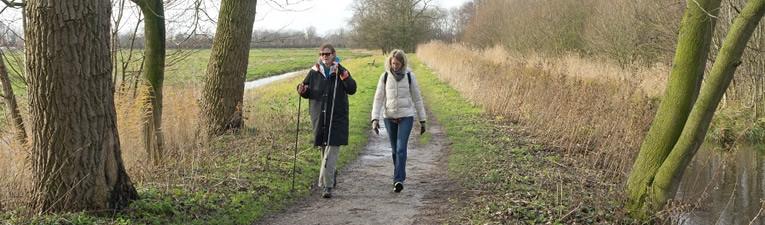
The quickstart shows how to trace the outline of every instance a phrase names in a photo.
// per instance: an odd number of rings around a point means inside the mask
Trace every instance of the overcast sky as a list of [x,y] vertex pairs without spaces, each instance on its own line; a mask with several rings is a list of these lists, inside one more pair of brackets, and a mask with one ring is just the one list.
[[[304,31],[311,26],[315,27],[319,36],[323,36],[332,31],[342,28],[348,29],[348,21],[352,16],[351,6],[354,0],[271,0],[282,3],[287,2],[300,2],[286,7],[290,10],[281,10],[273,9],[278,7],[268,4],[268,1],[262,0],[258,4],[256,19],[253,29],[260,30],[266,29],[271,30],[277,30],[282,29],[289,30]],[[173,14],[181,10],[175,10],[171,9],[166,12],[169,20],[168,25],[168,31],[169,35],[186,32],[190,29],[177,24],[189,18],[173,18]],[[20,10],[16,9],[7,9],[0,14],[0,19],[5,23],[12,21],[11,27],[17,31],[21,31]],[[471,0],[433,0],[441,8],[447,9],[458,7]],[[220,3],[209,3],[212,2],[220,2],[217,0],[207,1],[208,12],[209,16],[217,20],[217,7]],[[128,24],[135,24],[136,19],[136,15],[126,15],[123,20]],[[135,11],[135,6],[128,2],[126,6],[130,7],[131,11]],[[211,32],[215,30],[212,27],[207,27],[206,32]],[[112,13],[116,14],[118,10],[114,9]],[[183,6],[175,8],[188,7]]]
[[[268,29],[275,30],[286,26],[289,30],[304,30],[311,26],[315,26],[319,35],[323,35],[332,30],[347,27],[347,22],[352,16],[351,6],[354,0],[312,0],[314,1],[304,2],[290,7],[296,9],[306,9],[303,11],[278,11],[273,9],[267,5],[259,3],[258,10],[257,20],[254,25],[254,29]],[[460,6],[470,0],[434,0],[440,8],[448,9]]]

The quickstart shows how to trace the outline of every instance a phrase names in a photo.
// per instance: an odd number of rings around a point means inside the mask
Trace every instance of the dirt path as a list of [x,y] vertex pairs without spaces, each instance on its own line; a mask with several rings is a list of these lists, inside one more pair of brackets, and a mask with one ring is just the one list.
[[392,179],[393,168],[389,143],[384,126],[380,131],[380,135],[371,134],[366,147],[359,157],[340,170],[337,186],[331,199],[322,199],[318,188],[313,189],[310,197],[302,200],[284,211],[265,218],[257,224],[422,224],[440,224],[450,215],[442,215],[444,207],[448,207],[447,194],[455,186],[449,179],[446,167],[446,158],[448,150],[448,141],[444,133],[444,128],[434,120],[430,120],[427,132],[434,138],[424,146],[418,144],[420,126],[416,125],[409,140],[407,167],[407,177],[404,190],[400,193],[393,192]]

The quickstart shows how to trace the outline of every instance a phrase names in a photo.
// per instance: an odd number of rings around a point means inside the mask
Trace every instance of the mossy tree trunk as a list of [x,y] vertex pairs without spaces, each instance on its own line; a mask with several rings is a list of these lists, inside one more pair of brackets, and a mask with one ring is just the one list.
[[729,86],[737,68],[741,63],[741,57],[754,31],[765,12],[765,0],[750,0],[735,20],[725,39],[712,67],[711,72],[706,81],[683,129],[682,134],[669,155],[657,172],[652,188],[655,195],[652,197],[655,203],[661,203],[673,198],[677,190],[684,171],[704,140],[711,121],[723,95]]
[[[713,31],[716,15],[720,5],[720,0],[698,0],[689,2],[680,33],[674,64],[668,85],[656,116],[631,172],[628,182],[629,198],[628,207],[636,217],[645,218],[652,213],[662,209],[666,202],[674,198],[684,171],[703,141],[714,113],[734,74],[746,45],[765,10],[765,0],[751,0],[735,21],[725,40],[712,68],[711,73],[699,96],[700,81],[709,47],[709,38]],[[698,75],[691,76],[690,71]]]
[[212,47],[210,60],[208,64],[202,98],[200,103],[201,113],[200,129],[208,137],[222,134],[230,130],[234,130],[243,126],[242,112],[241,112],[251,39],[257,4],[257,0],[224,0],[221,4],[217,28]]
[[654,196],[651,190],[656,173],[674,146],[681,133],[699,90],[705,67],[711,39],[715,26],[720,0],[698,0],[696,1],[688,1],[686,10],[679,33],[678,44],[668,83],[656,114],[649,131],[644,140],[637,158],[628,179],[628,188],[629,196],[628,209],[636,213],[650,213],[651,209],[661,208],[662,204],[651,204],[650,196]]
[[144,87],[142,94],[143,104],[141,104],[142,120],[142,138],[149,161],[157,165],[161,160],[163,155],[164,143],[162,128],[162,102],[163,96],[162,92],[163,86],[166,51],[166,33],[163,2],[162,0],[131,0],[139,6],[144,17],[145,55],[145,64],[143,69]]
[[111,7],[110,0],[29,0],[26,5],[25,50],[25,70],[29,83],[28,87],[31,130],[31,163],[33,189],[31,195],[34,210],[41,213],[54,212],[107,211],[127,207],[138,195],[123,165],[117,128],[109,42]]

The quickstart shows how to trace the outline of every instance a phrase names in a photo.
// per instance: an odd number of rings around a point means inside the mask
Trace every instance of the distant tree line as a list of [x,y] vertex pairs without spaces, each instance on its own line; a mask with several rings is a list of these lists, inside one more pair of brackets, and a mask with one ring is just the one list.
[[[291,30],[253,30],[250,47],[255,48],[309,48],[316,47],[326,42],[330,43],[339,48],[355,47],[360,46],[352,41],[349,31],[342,29],[335,30],[323,36],[319,35],[314,27],[310,27],[303,31]],[[177,33],[168,37],[166,41],[166,47],[172,49],[208,49],[212,47],[213,39],[213,34],[195,34]],[[130,48],[143,48],[145,44],[143,34],[124,33],[119,35],[117,45],[121,48],[125,49]]]

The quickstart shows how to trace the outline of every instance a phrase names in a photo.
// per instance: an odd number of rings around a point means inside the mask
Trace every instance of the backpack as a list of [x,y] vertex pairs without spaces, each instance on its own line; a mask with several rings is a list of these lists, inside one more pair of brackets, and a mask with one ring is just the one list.
[[[384,77],[385,75],[384,80],[384,85],[386,85],[387,81],[388,73],[386,70]],[[407,76],[409,84],[411,85],[411,81],[410,72],[407,72],[406,76]]]

